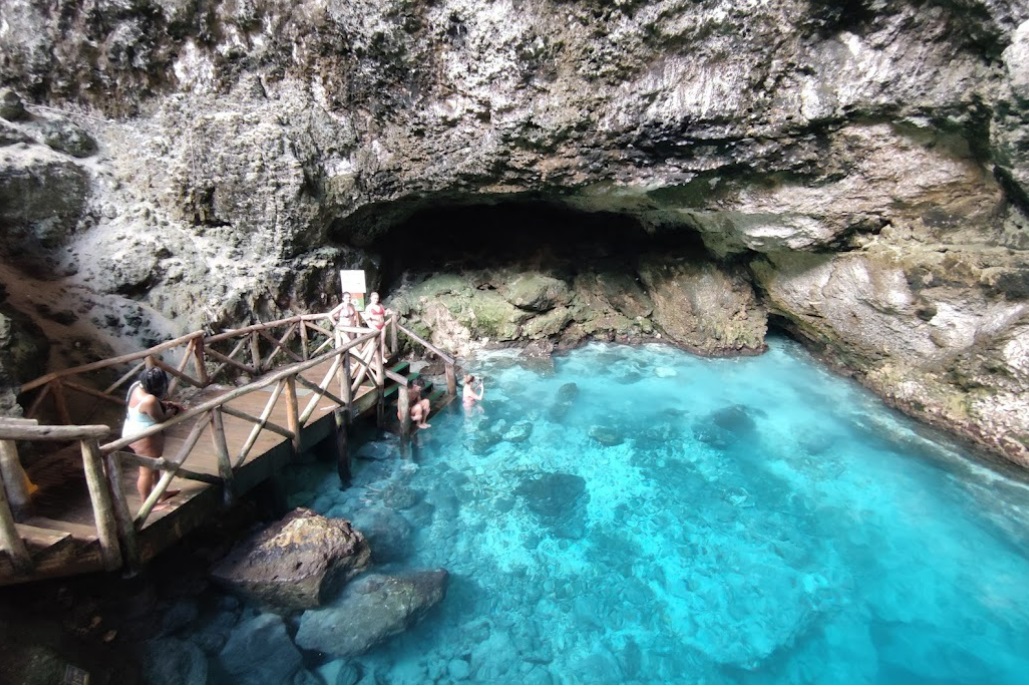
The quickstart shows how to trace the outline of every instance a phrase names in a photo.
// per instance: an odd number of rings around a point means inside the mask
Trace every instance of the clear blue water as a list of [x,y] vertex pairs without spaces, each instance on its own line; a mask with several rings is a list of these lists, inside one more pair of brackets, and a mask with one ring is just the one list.
[[[631,347],[595,344],[531,367],[512,353],[493,353],[470,366],[487,380],[482,413],[467,415],[459,403],[435,417],[406,459],[389,439],[375,439],[356,455],[389,455],[383,459],[355,459],[355,484],[342,492],[330,464],[305,467],[291,476],[292,502],[361,525],[387,516],[400,533],[372,545],[374,553],[395,568],[446,568],[451,576],[447,597],[418,624],[358,659],[366,682],[401,684],[446,683],[1029,683],[1029,549],[1026,542],[1029,490],[1016,476],[973,461],[954,448],[929,440],[924,429],[890,411],[856,384],[828,373],[788,340],[772,339],[769,353],[759,357],[705,360],[665,346]],[[331,683],[340,662],[329,660],[319,672]]]

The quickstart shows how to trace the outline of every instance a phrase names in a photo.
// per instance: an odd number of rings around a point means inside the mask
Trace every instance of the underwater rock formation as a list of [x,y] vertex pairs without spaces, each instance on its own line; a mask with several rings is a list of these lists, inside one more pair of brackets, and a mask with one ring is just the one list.
[[369,574],[349,584],[339,599],[326,608],[308,611],[302,615],[295,642],[301,647],[344,658],[356,657],[392,636],[404,631],[423,617],[429,609],[445,597],[448,575],[445,569],[399,574]]

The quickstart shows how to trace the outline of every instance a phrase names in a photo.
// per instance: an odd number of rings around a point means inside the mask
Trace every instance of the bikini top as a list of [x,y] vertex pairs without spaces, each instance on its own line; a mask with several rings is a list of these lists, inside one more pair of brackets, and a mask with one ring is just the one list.
[[[157,425],[159,423],[143,411],[139,410],[140,400],[134,405],[128,403],[127,410],[126,421],[139,426],[146,427]],[[126,399],[127,401],[131,400],[134,390],[137,386],[141,386],[140,382],[135,382],[129,388]]]

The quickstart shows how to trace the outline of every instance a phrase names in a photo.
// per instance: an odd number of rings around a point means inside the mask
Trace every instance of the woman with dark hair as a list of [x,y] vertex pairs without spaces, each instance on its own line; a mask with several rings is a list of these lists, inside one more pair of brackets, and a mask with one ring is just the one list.
[[[182,409],[176,404],[162,402],[161,398],[167,393],[168,385],[167,373],[156,367],[149,367],[140,374],[139,379],[130,386],[126,399],[127,412],[122,431],[122,438],[136,436],[152,427],[165,421]],[[163,431],[137,440],[129,446],[129,450],[138,455],[151,458],[160,458],[163,454],[165,438]],[[137,483],[137,489],[141,498],[144,502],[157,484],[158,471],[140,465]],[[179,491],[168,491],[161,497],[162,501],[175,495]]]

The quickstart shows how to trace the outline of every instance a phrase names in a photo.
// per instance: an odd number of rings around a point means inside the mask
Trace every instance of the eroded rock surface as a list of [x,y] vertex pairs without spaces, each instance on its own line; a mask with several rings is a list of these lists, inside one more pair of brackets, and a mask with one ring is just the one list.
[[[540,350],[594,338],[635,342],[659,338],[705,353],[761,352],[768,314],[898,406],[1028,466],[1029,421],[1019,400],[1026,394],[1029,207],[1029,5],[1001,0],[945,2],[705,2],[434,2],[279,0],[194,4],[157,0],[58,7],[39,0],[7,0],[0,5],[0,215],[5,227],[3,278],[25,286],[8,295],[9,306],[32,317],[52,342],[51,367],[66,366],[144,347],[198,328],[236,325],[334,305],[338,268],[362,268],[420,333],[459,355],[491,343],[531,343]],[[496,211],[463,235],[425,215],[474,207]],[[573,213],[537,233],[534,219],[511,217],[518,204]],[[574,248],[556,271],[548,248],[571,237]],[[603,218],[621,218],[620,229],[597,228]],[[405,272],[424,253],[434,259]]]
[[242,542],[212,570],[211,576],[222,584],[262,603],[284,610],[315,608],[336,593],[339,587],[366,567],[371,557],[371,550],[364,537],[345,520],[324,517],[304,508],[296,508],[282,519]]
[[326,608],[304,612],[296,638],[296,644],[305,649],[315,650],[345,658],[356,657],[392,636],[402,632],[422,618],[430,608],[443,599],[446,592],[448,573],[444,569],[391,575],[369,574],[349,584],[339,599]]

